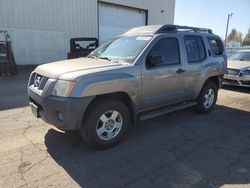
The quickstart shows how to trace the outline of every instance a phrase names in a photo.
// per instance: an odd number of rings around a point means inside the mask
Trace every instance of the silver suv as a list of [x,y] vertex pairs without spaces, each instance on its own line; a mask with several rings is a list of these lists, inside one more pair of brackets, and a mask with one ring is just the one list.
[[222,82],[223,75],[226,71],[227,61],[223,44],[220,38],[207,29],[173,25],[155,25],[135,28],[120,36],[107,42],[91,53],[88,57],[51,63],[38,66],[31,74],[28,85],[28,93],[32,112],[38,117],[62,130],[79,130],[83,138],[88,144],[97,148],[105,148],[113,146],[121,140],[130,125],[134,124],[139,120],[144,120],[178,110],[194,106],[200,113],[207,113],[214,109],[217,98],[217,94]]

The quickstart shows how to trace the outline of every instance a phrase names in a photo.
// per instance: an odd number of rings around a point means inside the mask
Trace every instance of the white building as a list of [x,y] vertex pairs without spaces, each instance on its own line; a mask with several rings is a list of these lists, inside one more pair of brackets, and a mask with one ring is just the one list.
[[241,42],[235,41],[227,41],[226,43],[226,47],[232,48],[236,47],[234,48],[237,48],[241,47]]
[[101,43],[135,26],[159,24],[173,24],[174,20],[175,0],[104,0],[100,1],[96,0],[0,0],[0,30],[8,30],[12,39],[15,58],[18,65],[33,64],[38,64],[50,62],[58,60],[65,59],[69,50],[69,42],[71,38],[80,37],[97,37]]

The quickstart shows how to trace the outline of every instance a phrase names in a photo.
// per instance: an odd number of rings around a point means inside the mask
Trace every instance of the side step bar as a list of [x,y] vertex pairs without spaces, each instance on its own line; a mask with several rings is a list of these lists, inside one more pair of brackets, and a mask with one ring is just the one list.
[[148,112],[145,113],[139,116],[139,120],[141,121],[156,117],[161,115],[169,113],[180,110],[188,108],[196,105],[198,103],[194,101],[188,101],[190,102],[185,102],[177,105],[173,105],[163,108]]

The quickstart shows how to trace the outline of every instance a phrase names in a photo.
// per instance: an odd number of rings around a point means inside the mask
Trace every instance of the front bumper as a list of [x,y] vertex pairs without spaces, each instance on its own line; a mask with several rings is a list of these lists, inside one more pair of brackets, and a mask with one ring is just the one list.
[[230,85],[240,86],[245,87],[250,87],[250,76],[246,75],[248,76],[231,75],[225,74],[223,78],[223,84]]
[[53,125],[59,129],[64,130],[79,130],[81,126],[83,117],[86,110],[89,104],[93,99],[94,97],[72,98],[68,98],[53,96],[42,97],[37,94],[29,88],[28,92],[30,103],[34,104],[37,108],[37,113],[39,117],[40,117],[46,122]]

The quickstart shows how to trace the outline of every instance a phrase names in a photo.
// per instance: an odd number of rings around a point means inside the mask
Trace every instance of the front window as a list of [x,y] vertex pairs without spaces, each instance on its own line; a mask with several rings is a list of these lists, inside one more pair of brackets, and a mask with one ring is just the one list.
[[163,38],[158,41],[157,42],[152,48],[149,54],[152,55],[156,54],[162,56],[163,58],[163,62],[157,66],[164,66],[169,65],[180,64],[180,56],[178,39],[173,37],[165,37],[167,38]]
[[107,42],[101,46],[91,53],[88,57],[91,58],[100,58],[110,60],[123,61],[129,63],[133,63],[136,58],[149,42],[152,38],[151,36],[123,36]]
[[250,61],[250,50],[249,52],[245,51],[247,52],[237,52],[230,56],[229,59],[232,60],[246,61]]

